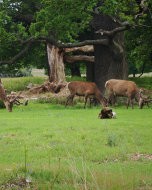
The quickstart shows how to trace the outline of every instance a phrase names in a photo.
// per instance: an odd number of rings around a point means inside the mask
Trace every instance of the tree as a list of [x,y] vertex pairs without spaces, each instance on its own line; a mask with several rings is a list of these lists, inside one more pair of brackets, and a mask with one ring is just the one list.
[[152,17],[149,15],[147,15],[147,16],[141,24],[141,28],[138,30],[131,30],[126,32],[125,37],[125,42],[127,55],[129,66],[130,68],[129,73],[134,75],[135,77],[135,74],[139,73],[143,74],[143,72],[151,72],[152,70],[152,45],[151,47],[152,41]]
[[[30,48],[34,44],[39,42],[43,42],[49,45],[54,46],[60,49],[59,52],[64,52],[66,48],[80,47],[86,45],[93,45],[95,52],[95,61],[93,78],[102,91],[104,87],[105,80],[106,80],[112,77],[117,78],[126,78],[127,74],[127,64],[125,60],[125,54],[123,42],[124,38],[122,32],[130,28],[137,27],[139,22],[146,18],[141,19],[143,15],[146,16],[147,14],[147,7],[150,7],[151,3],[150,1],[149,4],[143,2],[143,0],[139,1],[132,0],[126,1],[120,1],[106,0],[102,1],[94,0],[90,0],[89,2],[77,0],[73,3],[73,1],[69,0],[49,0],[47,1],[40,1],[39,9],[37,9],[32,20],[26,29],[24,24],[17,23],[12,20],[12,24],[16,23],[16,25],[21,27],[24,35],[22,39],[23,50],[19,54],[9,61],[1,61],[0,63],[6,64],[12,64]],[[86,40],[82,42],[79,42],[79,34],[85,31],[95,33],[93,38]],[[17,44],[17,36],[14,40]],[[22,4],[21,0],[21,4],[19,3],[19,8]],[[91,22],[92,28],[89,27]],[[18,32],[21,33],[21,28]],[[18,7],[16,10],[18,13]],[[13,18],[10,15],[9,18]]]

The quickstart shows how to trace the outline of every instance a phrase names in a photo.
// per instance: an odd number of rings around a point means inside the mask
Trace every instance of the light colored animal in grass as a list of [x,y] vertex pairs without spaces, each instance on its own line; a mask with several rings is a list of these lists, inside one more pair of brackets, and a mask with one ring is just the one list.
[[112,104],[115,103],[111,100],[117,96],[122,96],[127,97],[127,109],[130,103],[133,109],[133,101],[135,98],[138,99],[138,93],[139,91],[137,85],[135,84],[136,83],[131,81],[125,80],[111,79],[107,81],[106,80],[105,87],[108,94],[108,100],[112,102]]

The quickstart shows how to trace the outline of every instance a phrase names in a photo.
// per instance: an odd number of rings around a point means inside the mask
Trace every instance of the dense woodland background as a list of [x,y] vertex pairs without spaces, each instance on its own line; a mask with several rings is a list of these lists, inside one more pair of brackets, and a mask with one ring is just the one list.
[[[100,0],[92,0],[88,2],[84,2],[77,0],[74,3],[70,0],[60,1],[62,0],[50,0],[46,1],[40,0],[4,0],[0,2],[0,70],[1,76],[14,76],[31,75],[31,68],[45,68],[46,72],[49,76],[50,80],[59,80],[52,76],[55,72],[54,66],[51,65],[53,61],[50,64],[48,46],[52,48],[59,48],[58,54],[62,52],[60,67],[63,61],[66,75],[77,76],[81,76],[81,74],[86,74],[89,81],[95,81],[102,90],[105,80],[112,78],[127,78],[128,74],[133,74],[134,77],[136,73],[152,72],[152,49],[151,45],[152,41],[152,2],[149,0],[132,0],[126,1]],[[79,47],[85,45],[93,45],[93,51],[75,51],[66,51],[66,48]],[[59,62],[60,58],[55,61],[55,63]],[[79,55],[81,58],[75,58]],[[60,71],[63,72],[63,67]]]

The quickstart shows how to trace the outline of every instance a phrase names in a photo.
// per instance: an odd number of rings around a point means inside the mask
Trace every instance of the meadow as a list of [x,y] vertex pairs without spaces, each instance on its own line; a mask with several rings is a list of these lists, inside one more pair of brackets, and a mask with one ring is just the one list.
[[[0,107],[0,189],[5,190],[24,190],[28,189],[39,190],[107,190],[148,190],[152,189],[152,154],[151,150],[152,138],[152,109],[145,106],[142,110],[135,106],[135,109],[128,108],[128,111],[124,105],[119,105],[113,109],[117,115],[117,119],[105,120],[98,119],[98,115],[101,109],[101,106],[83,109],[83,104],[80,100],[73,108],[72,106],[64,107],[59,100],[51,99],[48,101],[41,100],[37,101],[30,101],[28,106],[15,106],[12,113],[8,112]],[[15,91],[25,90],[27,85],[31,82],[34,84],[41,84],[47,79],[40,77],[25,77],[23,78],[1,79],[8,92]],[[135,78],[130,80],[135,80],[139,87],[143,87],[151,90],[152,78],[144,77],[146,78]],[[70,80],[80,80],[75,78]],[[86,80],[83,77],[81,80]]]
[[23,106],[15,107],[11,114],[4,109],[0,109],[0,172],[0,189],[40,189],[71,190],[75,189],[82,190],[143,190],[147,190],[152,189],[152,163],[151,159],[152,129],[152,109],[145,107],[141,110],[136,107],[133,109],[126,109],[125,106],[119,106],[113,109],[117,114],[117,119],[105,120],[98,119],[98,115],[101,109],[100,107],[96,107],[83,109],[83,104],[79,103],[75,106],[66,108],[62,105],[45,104],[41,104],[37,102],[30,102],[28,106]]

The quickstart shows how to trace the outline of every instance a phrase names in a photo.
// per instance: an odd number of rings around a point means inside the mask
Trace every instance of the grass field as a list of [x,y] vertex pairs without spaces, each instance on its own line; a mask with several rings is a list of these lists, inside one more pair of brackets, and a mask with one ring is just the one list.
[[[45,190],[49,189],[62,190],[136,190],[148,190],[152,189],[152,147],[152,109],[146,107],[142,110],[136,108],[127,110],[124,106],[113,109],[117,114],[117,119],[105,120],[98,119],[98,115],[100,111],[100,107],[83,109],[83,105],[78,104],[74,107],[65,107],[61,105],[57,105],[34,103],[30,102],[28,106],[15,107],[12,113],[8,113],[5,109],[0,109],[0,189],[40,189]],[[24,183],[25,178],[27,183]]]

